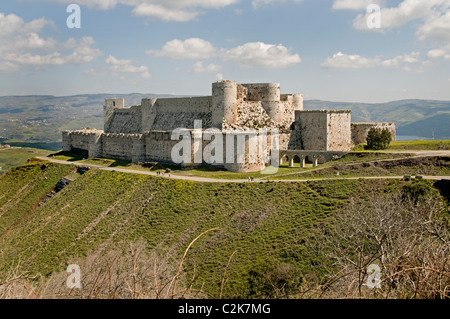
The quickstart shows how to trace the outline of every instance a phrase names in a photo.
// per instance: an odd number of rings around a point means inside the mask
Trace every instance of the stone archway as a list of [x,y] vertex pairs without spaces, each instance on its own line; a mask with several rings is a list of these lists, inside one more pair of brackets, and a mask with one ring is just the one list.
[[327,162],[327,161],[326,157],[322,154],[318,155],[318,164],[323,164]]
[[289,167],[294,167],[294,157],[295,156],[291,155],[289,157]]
[[289,162],[289,158],[288,155],[285,154],[281,154],[280,159],[279,165],[284,165],[282,164],[287,163]]

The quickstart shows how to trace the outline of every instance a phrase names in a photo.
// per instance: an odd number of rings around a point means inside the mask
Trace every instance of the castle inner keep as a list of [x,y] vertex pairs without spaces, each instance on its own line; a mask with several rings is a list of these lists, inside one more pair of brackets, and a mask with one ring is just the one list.
[[[244,161],[229,163],[224,160],[216,165],[235,172],[254,172],[262,170],[269,163],[271,140],[269,136],[264,144],[265,150],[254,155],[248,144],[252,142],[261,143],[257,136],[248,136],[245,132],[250,129],[279,129],[279,157],[281,163],[284,158],[292,165],[295,157],[303,167],[306,159],[316,164],[326,162],[351,150],[354,145],[365,142],[367,133],[371,127],[389,128],[395,141],[395,123],[351,123],[351,110],[303,110],[303,94],[280,94],[280,83],[270,83],[239,84],[233,81],[226,80],[212,83],[212,96],[181,98],[143,98],[140,105],[125,107],[123,99],[106,99],[103,107],[104,123],[104,130],[86,128],[79,130],[62,132],[63,151],[74,152],[83,152],[86,156],[125,159],[134,163],[151,162],[174,165],[171,154],[173,147],[180,141],[171,139],[173,130],[183,128],[192,132],[195,128],[194,121],[201,121],[202,129],[217,128],[224,136],[233,132],[234,140],[244,135],[246,145]],[[184,168],[195,167],[206,164],[190,162],[178,164]],[[211,142],[204,139],[202,143],[202,150]],[[192,143],[192,154],[199,150],[194,149],[196,144]]]

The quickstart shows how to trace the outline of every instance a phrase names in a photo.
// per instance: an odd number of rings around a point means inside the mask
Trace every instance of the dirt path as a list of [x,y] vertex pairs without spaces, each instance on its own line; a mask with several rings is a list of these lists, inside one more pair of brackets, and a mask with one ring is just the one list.
[[[115,168],[92,164],[87,164],[60,160],[42,156],[37,157],[37,158],[60,164],[80,166],[95,168],[103,170],[147,175],[156,176],[162,178],[167,178],[181,180],[188,180],[198,182],[221,183],[249,183],[248,179],[223,179],[209,178],[194,176],[170,175],[166,174],[163,176],[157,175],[156,173],[152,172],[121,168]],[[344,177],[322,178],[299,179],[281,180],[274,180],[270,179],[270,181],[277,182],[305,182],[309,181],[332,180],[346,180],[369,179],[400,179],[405,176],[371,176],[369,177]],[[450,180],[450,176],[423,176],[423,179],[438,180],[446,179]],[[255,179],[255,182],[266,182],[268,181],[266,177],[258,179]],[[448,150],[446,155],[450,155]],[[429,155],[433,157],[437,155]]]
[[450,156],[450,151],[446,150],[440,150],[436,151],[432,150],[423,150],[419,151],[407,150],[387,150],[380,153],[387,153],[406,154],[416,154],[412,157],[421,157],[440,156]]

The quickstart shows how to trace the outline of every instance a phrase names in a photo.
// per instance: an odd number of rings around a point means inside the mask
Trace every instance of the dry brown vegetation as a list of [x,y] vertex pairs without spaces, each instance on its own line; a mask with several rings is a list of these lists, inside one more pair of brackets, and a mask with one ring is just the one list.
[[187,278],[183,270],[183,262],[189,250],[196,240],[206,233],[216,229],[211,229],[204,232],[191,242],[180,261],[177,261],[171,252],[163,254],[155,250],[148,252],[144,240],[133,244],[123,245],[121,249],[107,249],[101,247],[84,258],[74,259],[70,264],[78,265],[81,271],[81,288],[70,288],[67,282],[71,272],[62,271],[54,273],[48,278],[40,276],[31,276],[19,271],[20,265],[6,272],[0,280],[0,299],[150,299],[197,298],[206,298],[211,297],[204,291],[191,288],[197,277]]
[[[448,216],[442,215],[443,210],[442,203],[431,196],[420,196],[420,190],[412,189],[402,194],[398,192],[385,196],[378,194],[373,194],[364,202],[351,201],[350,205],[345,207],[332,228],[324,231],[324,241],[318,241],[313,245],[319,255],[328,256],[324,268],[328,267],[331,274],[325,284],[309,291],[310,296],[321,298],[407,298],[435,299],[450,298],[450,237]],[[373,284],[370,271],[371,265],[377,265],[381,271],[378,289],[371,287],[369,281]]]

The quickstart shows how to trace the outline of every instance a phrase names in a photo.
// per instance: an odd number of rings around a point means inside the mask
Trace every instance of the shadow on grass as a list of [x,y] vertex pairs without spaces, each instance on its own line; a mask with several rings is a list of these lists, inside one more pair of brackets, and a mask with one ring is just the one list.
[[95,158],[88,158],[87,153],[79,152],[71,152],[61,151],[59,152],[50,154],[48,157],[53,157],[70,162],[76,162],[83,161],[84,163],[91,164],[100,165],[110,167],[128,166],[131,162],[129,160],[117,159]]
[[84,159],[85,157],[83,154],[79,153],[68,152],[62,151],[58,151],[60,152],[53,153],[48,155],[48,157],[64,157],[64,160],[71,162],[80,161]]

